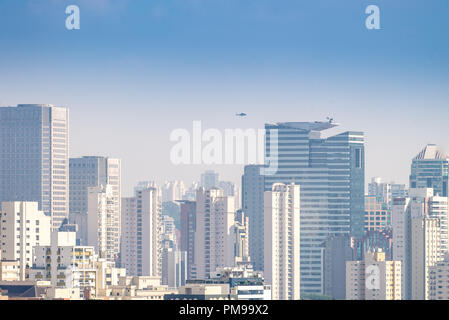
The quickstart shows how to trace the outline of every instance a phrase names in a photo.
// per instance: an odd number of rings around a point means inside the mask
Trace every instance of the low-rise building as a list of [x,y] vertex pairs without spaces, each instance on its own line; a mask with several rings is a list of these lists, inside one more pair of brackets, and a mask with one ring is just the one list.
[[401,300],[401,261],[385,261],[385,252],[379,251],[366,253],[363,260],[346,262],[346,300]]

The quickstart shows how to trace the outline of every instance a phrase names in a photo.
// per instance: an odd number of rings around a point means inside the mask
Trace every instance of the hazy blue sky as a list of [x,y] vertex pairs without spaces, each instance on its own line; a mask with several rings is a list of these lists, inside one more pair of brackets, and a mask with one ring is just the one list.
[[[382,0],[313,0],[70,0],[0,0],[0,105],[16,105],[22,103],[47,103],[69,107],[71,120],[70,156],[105,155],[123,158],[123,193],[131,194],[133,185],[139,180],[198,179],[200,172],[213,166],[172,166],[169,160],[170,132],[178,127],[191,130],[192,120],[202,120],[205,128],[262,128],[266,121],[313,121],[332,116],[342,125],[328,133],[336,133],[346,130],[364,131],[366,135],[366,177],[381,176],[388,180],[407,183],[411,159],[428,143],[437,143],[449,150],[449,0],[416,1]],[[65,28],[65,6],[76,3],[81,9],[81,30],[69,31]],[[372,3],[380,7],[381,30],[366,30],[365,25],[365,8]],[[216,166],[223,179],[240,181],[241,166]],[[234,113],[247,112],[248,118],[236,118]]]

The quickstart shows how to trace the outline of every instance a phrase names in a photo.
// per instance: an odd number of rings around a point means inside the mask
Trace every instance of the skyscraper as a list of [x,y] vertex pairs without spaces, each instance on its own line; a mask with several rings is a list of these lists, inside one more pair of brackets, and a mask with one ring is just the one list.
[[235,208],[234,207],[234,198],[223,196],[222,190],[217,188],[212,188],[207,190],[203,188],[199,188],[197,192],[196,216],[195,247],[194,251],[195,253],[194,261],[195,275],[196,279],[207,279],[217,268],[234,266],[234,239],[232,233],[232,227],[234,223]]
[[244,169],[244,173],[242,177],[242,210],[249,219],[249,253],[254,269],[258,271],[263,271],[264,260],[263,255],[264,250],[263,246],[264,242],[264,181],[264,177],[262,171],[263,165],[247,165]]
[[69,158],[70,182],[70,223],[78,225],[77,239],[78,245],[87,245],[87,220],[88,198],[88,188],[110,185],[111,187],[114,202],[115,222],[114,229],[120,236],[120,221],[121,217],[120,213],[121,207],[121,159],[96,156],[85,156],[80,158]]
[[279,183],[274,183],[271,191],[264,192],[264,231],[265,235],[264,248],[264,275],[266,283],[271,284],[272,296],[273,300],[300,300],[300,186],[292,184],[287,185]]
[[191,201],[185,200],[181,202],[181,227],[180,234],[181,232],[180,243],[180,250],[186,252],[187,256],[187,278],[190,279],[194,278],[194,272],[193,268],[194,263],[195,245],[196,218],[196,201]]
[[449,157],[437,146],[433,144],[428,144],[412,161],[410,179],[410,188],[433,188],[434,194],[444,197],[448,197],[448,179]]
[[126,268],[130,275],[147,276],[161,276],[162,259],[161,254],[162,250],[161,243],[161,193],[158,187],[145,186],[145,184],[140,184],[135,189],[135,197],[122,199],[122,228],[121,251],[121,267]]
[[120,250],[120,240],[121,236],[119,222],[120,224],[120,213],[116,205],[117,201],[113,189],[113,185],[99,185],[101,186],[89,187],[88,188],[87,236],[87,245],[94,247],[100,258],[104,258],[108,261],[115,262],[118,258]]
[[321,138],[321,131],[337,126],[330,120],[329,122],[292,122],[272,124],[266,124],[265,183],[265,191],[270,191],[273,184],[278,182],[289,184],[293,182],[301,187],[301,292],[323,294],[323,250],[326,239],[330,236],[341,234],[349,234],[355,237],[362,237],[364,230],[364,136],[362,132],[346,132],[325,138]]
[[38,203],[39,209],[52,218],[52,227],[57,229],[68,216],[69,212],[68,158],[69,148],[69,118],[68,109],[47,104],[26,104],[15,107],[0,107],[0,203],[4,201],[33,201]]

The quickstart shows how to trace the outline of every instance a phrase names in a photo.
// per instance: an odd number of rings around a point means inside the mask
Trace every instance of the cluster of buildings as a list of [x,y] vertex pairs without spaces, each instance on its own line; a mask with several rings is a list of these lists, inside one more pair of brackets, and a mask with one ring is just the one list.
[[219,173],[209,170],[188,188],[182,181],[168,181],[161,185],[151,181],[142,181],[135,186],[133,197],[123,197],[121,188],[122,166],[120,159],[100,156],[69,157],[69,114],[66,108],[49,105],[20,105],[0,109],[0,299],[149,299],[153,300],[256,299],[292,300],[320,298],[360,300],[449,299],[449,280],[448,177],[449,158],[435,145],[427,145],[412,161],[409,187],[373,178],[365,191],[365,145],[363,132],[351,131],[323,138],[322,132],[337,125],[332,122],[286,122],[265,125],[265,165],[245,165],[240,186],[232,182],[220,180]]

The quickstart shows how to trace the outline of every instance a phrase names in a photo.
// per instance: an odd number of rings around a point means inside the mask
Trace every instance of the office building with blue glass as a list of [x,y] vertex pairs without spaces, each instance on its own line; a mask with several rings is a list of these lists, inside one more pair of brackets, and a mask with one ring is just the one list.
[[360,238],[364,235],[364,132],[346,132],[327,137],[322,137],[322,132],[338,125],[330,121],[328,122],[288,122],[265,125],[266,135],[266,142],[264,182],[266,191],[270,190],[273,183],[294,183],[300,186],[300,212],[301,218],[300,235],[300,252],[301,292],[322,294],[324,290],[323,270],[325,242],[331,236],[348,235]]

